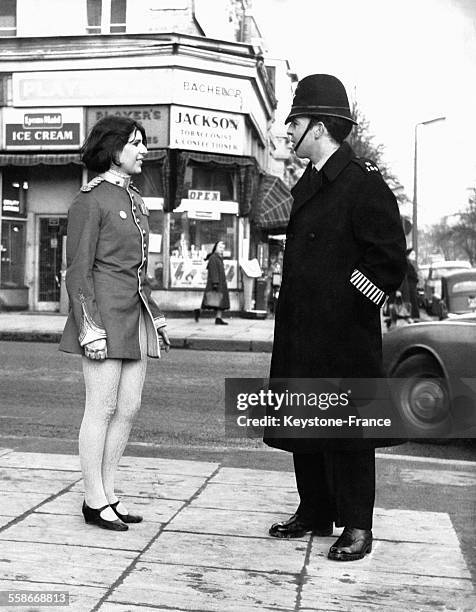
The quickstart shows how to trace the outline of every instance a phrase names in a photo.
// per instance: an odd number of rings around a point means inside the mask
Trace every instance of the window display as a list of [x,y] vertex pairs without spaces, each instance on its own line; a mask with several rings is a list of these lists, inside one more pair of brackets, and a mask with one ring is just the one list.
[[207,277],[205,257],[212,251],[215,242],[222,239],[225,243],[224,264],[228,287],[232,289],[238,288],[237,277],[237,218],[235,214],[218,213],[220,218],[216,220],[204,220],[193,218],[193,211],[187,211],[172,214],[170,222],[170,275],[172,288],[205,288]]

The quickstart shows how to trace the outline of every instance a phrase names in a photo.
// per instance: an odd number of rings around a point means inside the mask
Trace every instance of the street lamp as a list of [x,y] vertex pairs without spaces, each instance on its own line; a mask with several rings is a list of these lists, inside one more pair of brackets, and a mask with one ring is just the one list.
[[418,143],[417,136],[418,138],[418,126],[422,125],[426,125],[445,120],[447,118],[443,116],[444,117],[438,117],[430,120],[419,122],[415,124],[414,133],[414,177],[413,200],[413,217],[412,240],[412,246],[415,256],[416,263],[418,266],[418,215],[417,192],[417,165]]

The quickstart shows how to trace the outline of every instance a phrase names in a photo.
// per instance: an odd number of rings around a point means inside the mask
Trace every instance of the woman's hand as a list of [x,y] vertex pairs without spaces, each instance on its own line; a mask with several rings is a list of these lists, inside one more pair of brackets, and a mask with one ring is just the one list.
[[169,352],[170,348],[170,341],[165,327],[163,327],[158,330],[159,340],[160,347],[166,351],[164,352]]
[[106,339],[100,339],[91,342],[85,345],[84,348],[85,356],[90,359],[95,360],[105,360],[107,356],[107,350]]

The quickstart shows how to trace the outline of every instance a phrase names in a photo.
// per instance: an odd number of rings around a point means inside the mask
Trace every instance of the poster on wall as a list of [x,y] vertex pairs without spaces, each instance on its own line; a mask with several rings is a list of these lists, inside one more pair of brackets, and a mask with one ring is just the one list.
[[[202,259],[187,259],[170,256],[170,276],[172,288],[205,288],[207,280],[207,273],[206,262]],[[238,271],[237,260],[224,260],[225,273],[228,289],[238,289]]]

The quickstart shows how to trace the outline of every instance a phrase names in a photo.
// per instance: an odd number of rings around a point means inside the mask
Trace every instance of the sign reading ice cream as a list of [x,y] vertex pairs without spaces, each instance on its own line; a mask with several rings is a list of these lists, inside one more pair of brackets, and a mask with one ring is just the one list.
[[5,108],[3,115],[4,147],[8,150],[23,150],[32,149],[36,150],[61,149],[76,149],[80,146],[83,135],[83,109],[71,108],[41,109],[25,109]]
[[170,116],[170,147],[174,148],[240,155],[244,155],[246,146],[245,122],[243,115],[190,107],[172,106]]

